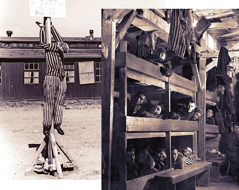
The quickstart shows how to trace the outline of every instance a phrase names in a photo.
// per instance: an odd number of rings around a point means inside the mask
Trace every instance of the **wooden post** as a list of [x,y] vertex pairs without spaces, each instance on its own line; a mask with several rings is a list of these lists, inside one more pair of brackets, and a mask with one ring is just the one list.
[[[54,162],[52,160],[54,157],[57,170],[60,179],[61,178],[63,177],[62,172],[61,165],[60,165],[58,157],[58,153],[56,144],[55,139],[54,126],[52,126],[50,132],[48,146],[48,156],[49,164],[52,164],[52,166]],[[45,22],[45,26],[46,38],[46,43],[51,43],[51,19],[50,17],[46,17],[44,18]],[[52,154],[52,150],[54,154],[53,156]]]
[[[50,21],[51,23],[50,17],[44,17],[45,31],[46,39],[46,43],[51,43],[51,36]],[[53,161],[52,150],[51,139],[51,135],[49,135],[49,138],[47,146],[48,146],[48,163],[50,167],[51,165],[50,170],[51,172],[53,168]],[[52,134],[54,129],[52,128],[54,127],[51,127],[50,134]]]
[[105,171],[102,177],[102,190],[111,190],[111,160],[112,144],[113,122],[114,98],[114,93],[115,71],[115,45],[116,27],[116,23],[113,19],[113,9],[103,9],[102,12],[102,56],[103,54],[102,61],[102,151],[105,161],[106,166]]
[[172,112],[171,111],[171,93],[170,84],[170,80],[168,77],[168,82],[165,82],[165,109],[166,113]]
[[169,132],[166,132],[166,137],[165,139],[166,143],[165,141],[166,145],[166,152],[167,156],[166,163],[167,168],[171,168],[172,166],[172,157],[171,144],[172,146],[171,141],[171,131],[167,131]]
[[199,158],[203,161],[205,161],[206,157],[205,149],[206,141],[206,126],[205,128],[206,122],[206,83],[206,73],[205,69],[206,63],[206,58],[200,58],[199,66],[199,70],[201,81],[201,85],[198,92],[198,103],[197,101],[198,108],[199,108],[203,111],[203,115],[199,118],[198,135],[198,154]]
[[[119,163],[118,161],[119,167],[119,175],[121,179],[120,180],[121,183],[117,185],[123,189],[125,189],[125,185],[124,185],[127,180],[127,175],[126,156],[127,140],[126,127],[126,123],[120,119],[120,121],[118,127],[119,127],[118,132],[119,130],[118,138],[118,142],[119,142],[118,146],[119,158],[118,157]],[[120,112],[121,116],[127,116],[127,68],[125,67],[121,67],[123,68],[119,68],[119,87],[120,85],[119,92],[119,106],[121,111]],[[123,39],[120,43],[120,52],[127,52],[127,42],[124,40]]]

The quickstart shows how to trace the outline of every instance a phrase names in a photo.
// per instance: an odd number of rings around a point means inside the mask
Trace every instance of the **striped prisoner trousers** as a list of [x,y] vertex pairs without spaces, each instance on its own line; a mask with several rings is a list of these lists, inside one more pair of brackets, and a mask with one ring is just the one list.
[[66,81],[66,77],[61,81],[59,77],[46,75],[45,77],[43,86],[45,102],[43,110],[43,126],[50,127],[53,120],[54,125],[61,125],[63,115],[62,106],[64,102],[66,92],[67,88]]

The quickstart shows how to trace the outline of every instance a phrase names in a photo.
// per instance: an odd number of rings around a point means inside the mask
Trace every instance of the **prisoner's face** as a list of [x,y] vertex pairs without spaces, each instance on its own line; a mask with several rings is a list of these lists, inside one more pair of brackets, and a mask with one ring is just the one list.
[[138,98],[137,96],[136,103],[138,105],[143,104],[144,100],[145,100],[145,96],[141,94]]
[[166,54],[164,53],[160,53],[160,59],[165,60],[166,56]]
[[186,148],[187,149],[184,149],[183,153],[185,156],[189,156],[193,153],[192,152],[190,149]]
[[162,111],[162,107],[160,105],[156,105],[151,108],[151,113],[155,114],[160,115]]
[[200,118],[202,114],[198,112],[196,112],[193,118],[193,120],[196,120]]
[[238,134],[239,134],[239,126],[234,126],[234,132]]
[[196,104],[192,102],[189,103],[189,107],[188,111],[189,113],[193,111],[196,107]]
[[212,117],[213,115],[213,111],[210,109],[208,109],[207,112],[207,117]]

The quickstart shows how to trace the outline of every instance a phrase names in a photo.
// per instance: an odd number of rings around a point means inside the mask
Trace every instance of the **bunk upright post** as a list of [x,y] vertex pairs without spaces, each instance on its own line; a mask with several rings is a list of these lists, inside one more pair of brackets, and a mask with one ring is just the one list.
[[102,12],[102,77],[102,134],[102,152],[105,162],[106,167],[105,172],[102,176],[102,190],[111,190],[111,160],[112,144],[113,122],[114,97],[114,93],[115,71],[115,45],[116,27],[116,23],[113,19],[113,10],[108,9],[104,9]]
[[[165,82],[165,99],[164,97],[165,105],[165,109],[166,107],[165,112],[167,113],[171,112],[171,93],[170,82],[170,78],[168,78],[168,82]],[[167,157],[166,162],[167,168],[171,168],[172,166],[171,159],[172,161],[171,156],[171,131],[167,131],[166,134],[165,142],[166,146],[166,152],[168,156]]]
[[[119,167],[119,175],[120,177],[118,187],[125,189],[126,189],[125,184],[127,180],[127,175],[126,156],[127,141],[126,126],[125,119],[120,119],[119,123],[119,127],[118,132],[119,130],[118,139],[118,143],[119,141],[118,148],[118,155],[119,163],[118,161]],[[119,69],[119,100],[120,116],[125,118],[127,115],[127,67],[122,67],[120,68]],[[127,42],[123,39],[120,43],[120,52],[127,52]]]
[[197,101],[198,107],[198,108],[202,109],[203,113],[202,117],[199,118],[198,133],[198,155],[201,160],[204,161],[206,160],[205,145],[206,147],[206,113],[206,73],[205,69],[206,63],[206,58],[200,58],[199,63],[199,70],[201,81],[201,86],[199,86],[198,99],[198,103]]

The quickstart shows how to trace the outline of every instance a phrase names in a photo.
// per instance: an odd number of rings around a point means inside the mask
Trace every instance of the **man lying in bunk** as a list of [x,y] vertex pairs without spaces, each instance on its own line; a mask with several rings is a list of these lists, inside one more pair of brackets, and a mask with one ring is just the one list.
[[130,180],[138,177],[139,173],[138,175],[138,167],[135,161],[135,151],[133,147],[127,147],[126,151],[126,155],[127,169],[127,180]]
[[166,115],[164,113],[164,107],[162,105],[158,104],[159,105],[150,105],[149,107],[149,111],[144,111],[145,117],[154,118],[165,119],[166,117]]
[[132,99],[132,100],[127,102],[127,115],[130,116],[142,117],[145,116],[145,112],[144,114],[145,109],[145,105],[144,100],[145,102],[146,97],[142,92],[138,92]]
[[167,155],[165,150],[163,149],[162,148],[159,152],[155,152],[153,156],[153,157],[155,164],[155,168],[159,171],[164,170],[166,167],[166,161]]
[[202,110],[198,108],[197,107],[196,103],[192,100],[189,100],[186,107],[184,107],[180,108],[178,114],[180,115],[181,119],[182,120],[197,121],[202,115]]

